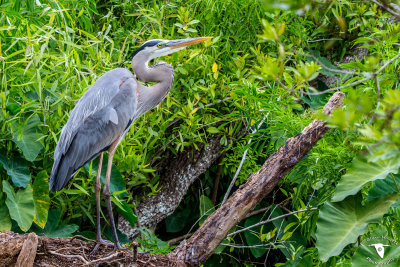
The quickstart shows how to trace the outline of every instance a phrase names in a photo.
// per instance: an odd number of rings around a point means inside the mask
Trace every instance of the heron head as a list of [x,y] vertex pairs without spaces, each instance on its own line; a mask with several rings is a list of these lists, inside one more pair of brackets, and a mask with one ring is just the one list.
[[168,40],[156,39],[150,40],[146,42],[142,45],[133,53],[132,58],[139,56],[143,56],[148,61],[163,56],[174,53],[185,48],[190,45],[196,44],[210,39],[213,37],[200,37],[196,38],[192,38],[173,40]]

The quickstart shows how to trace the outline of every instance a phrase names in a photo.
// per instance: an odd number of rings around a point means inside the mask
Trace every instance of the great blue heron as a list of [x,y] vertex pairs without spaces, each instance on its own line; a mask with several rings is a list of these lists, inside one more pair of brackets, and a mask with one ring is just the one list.
[[[65,187],[76,172],[84,165],[100,155],[95,186],[97,217],[96,245],[94,251],[102,244],[109,244],[101,238],[100,218],[100,176],[104,150],[108,152],[108,164],[103,192],[111,224],[115,249],[122,249],[118,240],[110,198],[110,178],[113,156],[117,146],[129,129],[133,121],[142,114],[155,107],[163,100],[170,91],[174,78],[174,71],[171,65],[164,62],[159,62],[149,67],[149,60],[179,51],[189,45],[196,44],[207,40],[212,37],[201,37],[188,39],[172,40],[151,40],[146,42],[135,51],[132,56],[132,67],[136,76],[127,69],[123,68],[117,68],[107,72],[98,79],[77,102],[67,122],[63,128],[54,153],[54,163],[50,178],[49,189],[58,191]],[[146,82],[157,82],[153,86],[146,87],[137,81],[136,77],[141,81]]]

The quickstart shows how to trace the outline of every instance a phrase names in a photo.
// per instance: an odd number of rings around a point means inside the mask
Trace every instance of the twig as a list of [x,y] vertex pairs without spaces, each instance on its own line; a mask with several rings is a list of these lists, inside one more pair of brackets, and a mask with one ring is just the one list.
[[289,91],[289,89],[278,79],[274,80],[284,89],[286,90],[284,91]]
[[400,53],[388,61],[379,69],[376,72],[372,73],[361,73],[368,77],[366,77],[358,81],[345,85],[333,88],[319,92],[312,93],[304,92],[305,94],[310,95],[319,95],[324,94],[328,92],[339,90],[343,89],[344,88],[356,85],[371,79],[375,77],[387,67],[387,66],[400,57]]
[[[281,233],[281,231],[283,224],[284,221],[282,219],[282,221],[276,234],[274,242],[276,242]],[[269,254],[271,250],[271,246],[270,249],[269,247],[264,261],[264,265],[265,267],[268,260]]]
[[69,258],[76,258],[81,260],[84,264],[88,265],[93,264],[104,261],[108,260],[118,255],[120,252],[118,251],[108,256],[91,261],[87,261],[85,258],[80,255],[67,255],[58,253],[55,251],[47,251],[51,254],[62,257]]
[[373,77],[367,77],[365,78],[360,80],[349,84],[337,87],[336,87],[322,91],[318,92],[311,93],[307,92],[303,92],[304,94],[311,95],[319,95],[324,94],[329,92],[334,91],[340,90],[348,87],[356,85],[371,79]]
[[90,262],[86,260],[80,255],[66,255],[58,253],[54,251],[49,251],[49,253],[57,256],[68,258],[77,258],[79,259],[87,265],[90,263]]
[[90,262],[89,263],[89,264],[93,264],[104,261],[108,260],[114,257],[119,255],[120,252],[118,251],[108,256],[94,260]]
[[319,95],[327,93],[333,91],[341,90],[342,89],[356,85],[369,80],[375,77],[387,67],[387,66],[400,57],[400,53],[388,61],[379,69],[375,72],[367,72],[357,73],[349,71],[343,70],[335,70],[328,67],[321,63],[317,58],[312,55],[303,55],[306,56],[311,57],[315,59],[323,68],[329,71],[347,74],[356,75],[363,74],[361,75],[367,76],[366,77],[362,79],[346,85],[341,86],[328,89],[323,91],[309,93],[311,92],[303,92],[304,94],[311,95]]
[[[261,209],[255,210],[247,214],[244,218],[245,219],[258,214],[269,211],[271,209],[272,205],[269,206]],[[284,205],[291,199],[289,198],[286,199],[275,205],[274,209],[278,206],[282,208],[284,208]],[[273,212],[274,211],[270,212],[273,213]]]
[[[269,249],[276,243],[270,244],[272,243],[264,244],[260,244],[248,246],[249,245],[242,245],[228,244],[222,243],[219,245],[225,246],[237,248],[246,248],[244,249],[251,248],[262,248]],[[271,247],[266,247],[266,246],[270,246]],[[280,243],[281,242],[277,243],[280,244]]]
[[257,210],[251,212],[246,215],[245,218],[248,218],[261,213],[269,211],[272,206],[271,204],[270,206]]
[[375,77],[375,81],[377,89],[377,96],[378,100],[376,108],[376,110],[380,107],[381,97],[381,93],[379,80],[379,76],[377,74]]
[[188,238],[186,237],[190,237],[193,233],[187,233],[187,234],[171,239],[165,242],[170,245],[171,245],[176,243],[182,240]]
[[372,2],[373,2],[379,6],[384,9],[388,12],[395,16],[400,17],[400,14],[391,9],[390,8],[375,0],[372,0]]
[[340,40],[344,40],[341,38],[322,38],[324,39],[310,40],[306,42],[311,43],[323,41]]
[[[225,203],[228,198],[231,191],[237,179],[241,169],[243,165],[247,155],[249,148],[247,148],[244,152],[242,156],[242,158],[238,168],[229,186],[221,204]],[[267,113],[259,124],[257,128],[252,131],[253,135],[259,129],[267,117],[268,117],[269,113]],[[249,146],[252,141],[252,139],[248,139],[250,140],[247,143]]]
[[72,237],[71,240],[73,240],[79,238],[83,239],[87,241],[94,242],[96,242],[96,240],[90,239],[81,235],[76,235]]
[[204,108],[213,106],[226,101],[231,99],[229,98],[230,97],[219,100],[215,102],[204,105],[204,107],[199,107],[198,110],[200,110]]
[[264,224],[281,219],[289,216],[295,214],[307,211],[315,210],[318,208],[313,208],[309,209],[306,209],[295,211],[285,214],[278,216],[274,218],[263,221],[262,221],[258,223],[242,229],[234,232],[227,235],[228,237],[242,232],[246,231],[250,229],[261,225]]
[[316,57],[314,55],[308,54],[304,54],[300,53],[299,55],[311,58],[313,59],[325,69],[331,72],[333,72],[345,74],[355,75],[359,75],[361,73],[353,72],[348,70],[342,69],[333,69],[327,66],[323,63]]

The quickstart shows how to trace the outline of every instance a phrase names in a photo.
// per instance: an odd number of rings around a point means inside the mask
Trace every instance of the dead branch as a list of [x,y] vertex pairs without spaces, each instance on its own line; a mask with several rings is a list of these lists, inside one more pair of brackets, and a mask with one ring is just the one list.
[[38,239],[35,233],[29,233],[27,237],[23,244],[23,245],[16,262],[15,267],[28,267],[33,266],[34,260],[36,256],[37,249],[38,243]]
[[[279,148],[278,151],[270,156],[258,172],[250,176],[247,182],[241,186],[217,211],[210,215],[200,228],[187,240],[183,241],[169,256],[178,260],[184,261],[188,266],[199,266],[209,258],[217,247],[226,237],[233,227],[237,224],[262,200],[309,151],[325,133],[328,129],[323,121],[315,120],[299,134],[295,137],[288,139],[285,145]],[[342,101],[344,97],[344,93],[336,92],[325,106],[323,110],[325,114],[330,114],[332,110],[342,105]]]
[[[319,95],[324,94],[329,92],[341,90],[348,87],[354,86],[359,84],[377,77],[385,68],[396,60],[400,57],[400,53],[394,57],[389,60],[380,67],[377,71],[373,72],[366,72],[360,73],[366,77],[364,78],[346,85],[345,85],[332,88],[322,91],[318,92],[303,92],[304,94],[311,95]],[[357,74],[356,73],[352,72],[349,71],[349,72],[341,70],[334,70],[323,65],[320,65],[325,69],[326,69],[330,71],[341,72],[347,73],[353,75]]]

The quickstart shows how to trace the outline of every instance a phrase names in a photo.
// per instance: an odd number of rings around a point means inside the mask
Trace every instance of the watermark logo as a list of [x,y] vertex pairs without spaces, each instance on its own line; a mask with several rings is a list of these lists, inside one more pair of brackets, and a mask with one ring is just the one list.
[[360,244],[358,253],[357,258],[359,263],[364,262],[365,266],[370,266],[366,264],[368,263],[377,266],[394,266],[397,262],[400,255],[400,246],[398,246],[398,242],[390,238],[383,236],[376,236],[367,238]]
[[372,246],[375,247],[377,253],[380,257],[382,260],[384,257],[384,247],[390,247],[390,245],[385,245],[381,243],[376,243],[378,244],[372,244],[368,246]]

